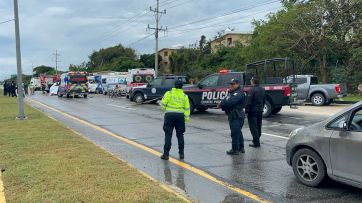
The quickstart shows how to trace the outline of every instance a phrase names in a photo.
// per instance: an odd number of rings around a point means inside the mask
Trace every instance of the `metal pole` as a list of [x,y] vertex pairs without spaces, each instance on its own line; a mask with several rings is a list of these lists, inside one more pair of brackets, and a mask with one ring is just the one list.
[[22,75],[21,58],[20,39],[19,29],[19,25],[18,6],[18,1],[16,0],[14,0],[14,11],[15,29],[16,47],[17,67],[17,78],[18,94],[19,112],[19,116],[18,114],[17,119],[22,120],[26,119],[25,118],[24,107],[24,95],[23,86]]
[[156,21],[155,38],[156,43],[155,48],[155,77],[157,77],[158,73],[158,64],[159,66],[158,61],[158,40],[159,24],[159,0],[157,0],[156,13]]

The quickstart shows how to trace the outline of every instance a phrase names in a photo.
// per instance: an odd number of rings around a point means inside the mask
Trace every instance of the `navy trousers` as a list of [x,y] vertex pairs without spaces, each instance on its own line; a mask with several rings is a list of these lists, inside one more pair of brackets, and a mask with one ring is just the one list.
[[174,113],[170,112],[165,114],[164,120],[164,124],[163,129],[165,133],[165,135],[164,154],[168,156],[171,148],[172,134],[174,129],[176,129],[176,134],[178,141],[179,152],[180,154],[184,154],[184,141],[185,123],[184,114],[182,113]]
[[238,150],[242,148],[244,148],[244,140],[242,132],[242,128],[244,123],[244,116],[242,116],[237,119],[231,119],[229,120],[229,124],[231,132],[232,144],[232,149],[234,150]]
[[253,137],[253,144],[258,145],[260,145],[261,130],[262,124],[262,116],[263,112],[250,112],[248,115],[248,121],[250,130]]

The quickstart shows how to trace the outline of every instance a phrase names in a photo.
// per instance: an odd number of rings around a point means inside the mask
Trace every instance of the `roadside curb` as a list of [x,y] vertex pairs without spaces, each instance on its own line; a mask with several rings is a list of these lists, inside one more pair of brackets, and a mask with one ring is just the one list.
[[6,203],[5,195],[5,191],[4,186],[2,180],[2,171],[0,171],[0,203]]

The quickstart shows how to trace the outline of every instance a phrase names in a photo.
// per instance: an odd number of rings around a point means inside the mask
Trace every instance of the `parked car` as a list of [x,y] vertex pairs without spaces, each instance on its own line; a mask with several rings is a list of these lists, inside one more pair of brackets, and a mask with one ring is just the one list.
[[335,180],[357,187],[362,188],[362,101],[361,101],[326,120],[308,127],[297,129],[291,132],[289,141],[286,146],[286,159],[288,164],[293,167],[294,174],[300,182],[306,185],[315,187],[320,185],[327,176]]
[[131,95],[131,100],[136,102],[137,103],[142,103],[145,101],[153,100],[156,101],[162,98],[165,93],[173,88],[176,80],[182,80],[184,84],[188,84],[189,82],[187,77],[185,76],[180,76],[169,75],[165,76],[161,76],[154,79],[149,83],[145,85],[134,87],[133,87]]
[[[328,105],[332,103],[334,99],[343,97],[347,95],[347,90],[346,85],[342,84],[319,84],[318,77],[311,75],[294,75],[295,79],[294,83],[298,84],[297,85],[296,90],[298,100],[310,101],[312,104],[317,106]],[[288,79],[288,83],[293,83],[293,77],[289,75]]]

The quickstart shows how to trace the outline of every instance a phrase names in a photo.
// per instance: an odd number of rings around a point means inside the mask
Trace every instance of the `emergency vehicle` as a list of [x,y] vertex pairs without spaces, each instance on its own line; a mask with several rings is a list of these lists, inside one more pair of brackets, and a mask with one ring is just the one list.
[[[266,99],[263,113],[263,117],[267,117],[272,114],[276,114],[281,111],[282,107],[289,104],[291,93],[291,86],[287,83],[283,83],[282,77],[276,77],[277,67],[271,77],[268,76],[266,67],[261,71],[257,68],[260,62],[246,65],[245,72],[234,72],[230,70],[221,70],[217,73],[208,76],[203,79],[196,85],[184,87],[184,92],[189,96],[190,102],[190,109],[192,113],[196,109],[199,111],[205,111],[209,108],[213,108],[224,99],[228,96],[229,86],[230,79],[236,79],[240,81],[240,84],[244,92],[248,93],[252,87],[250,81],[253,76],[258,76],[261,81],[261,86],[265,88],[266,92]],[[264,60],[262,63],[268,64],[277,59],[271,59],[269,60]],[[251,72],[249,69],[256,70]],[[286,75],[291,73],[287,71]],[[294,73],[294,66],[293,71]]]
[[152,81],[154,79],[155,75],[155,71],[154,69],[146,68],[142,68],[140,69],[132,69],[128,70],[128,72],[126,80],[127,81],[126,94],[127,98],[131,99],[131,96],[133,87],[135,87],[145,85]]
[[89,90],[88,87],[88,81],[87,77],[88,73],[86,72],[69,72],[61,75],[60,80],[60,82],[57,95],[59,96],[57,97],[61,97],[65,94],[67,98],[77,96],[82,96],[85,98],[87,98]]
[[42,91],[47,91],[49,94],[50,87],[55,83],[60,81],[60,79],[59,75],[51,75],[41,74],[39,78],[41,86]]
[[182,81],[184,84],[188,84],[189,82],[188,78],[185,76],[165,75],[167,76],[160,76],[156,78],[146,85],[135,87],[133,87],[133,90],[131,96],[131,101],[135,101],[137,103],[142,103],[146,101],[151,101],[156,102],[161,99],[167,91],[171,90],[174,86],[175,82],[178,80]]

